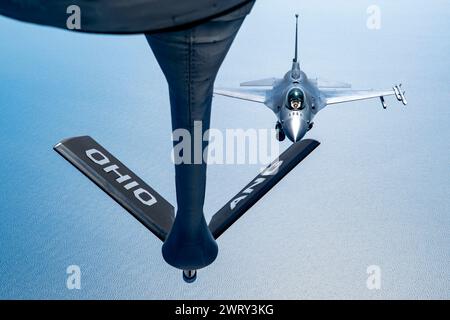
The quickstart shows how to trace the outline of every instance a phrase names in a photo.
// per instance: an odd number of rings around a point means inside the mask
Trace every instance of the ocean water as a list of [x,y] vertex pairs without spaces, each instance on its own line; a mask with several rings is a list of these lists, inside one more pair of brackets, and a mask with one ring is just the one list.
[[[161,243],[136,220],[51,149],[62,138],[88,134],[92,136],[170,201],[175,204],[174,170],[170,158],[170,117],[167,87],[163,76],[143,36],[105,36],[80,34],[22,23],[0,17],[0,298],[7,299],[221,299],[287,299],[340,298],[385,299],[450,298],[450,40],[450,4],[445,0],[425,1],[305,1],[284,0],[276,1],[258,1],[242,27],[217,79],[217,85],[235,86],[242,81],[282,75],[289,69],[293,53],[294,12],[300,12],[300,64],[307,74],[352,83],[355,88],[386,88],[403,81],[409,103],[406,109],[393,98],[387,99],[388,109],[384,111],[377,100],[337,105],[323,110],[315,120],[315,127],[306,136],[321,141],[322,145],[219,239],[219,256],[213,265],[199,272],[197,283],[188,285],[182,281],[180,272],[165,264],[161,255]],[[208,218],[258,173],[259,165],[216,165],[209,167],[205,211]],[[212,126],[216,128],[273,128],[275,119],[269,110],[258,104],[216,97],[214,101]],[[81,290],[67,290],[66,267],[77,264],[81,269]],[[367,8],[375,3],[381,10],[381,30],[367,29]],[[369,290],[366,284],[370,264],[381,268],[381,290]]]

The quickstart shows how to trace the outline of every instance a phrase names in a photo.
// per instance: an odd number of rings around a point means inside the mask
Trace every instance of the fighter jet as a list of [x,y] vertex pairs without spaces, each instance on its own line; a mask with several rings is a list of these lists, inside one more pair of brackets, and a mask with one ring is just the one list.
[[384,97],[393,95],[406,106],[405,93],[399,84],[388,90],[347,90],[352,87],[348,83],[327,81],[316,78],[309,78],[301,68],[298,58],[298,13],[296,17],[295,56],[293,60],[292,67],[281,79],[271,78],[240,83],[242,88],[233,89],[215,88],[214,93],[220,95],[264,104],[273,111],[277,118],[276,127],[276,138],[282,142],[286,136],[293,142],[301,140],[308,131],[312,129],[314,124],[313,120],[319,111],[330,105],[360,100],[376,98],[380,99],[383,109],[387,107]]

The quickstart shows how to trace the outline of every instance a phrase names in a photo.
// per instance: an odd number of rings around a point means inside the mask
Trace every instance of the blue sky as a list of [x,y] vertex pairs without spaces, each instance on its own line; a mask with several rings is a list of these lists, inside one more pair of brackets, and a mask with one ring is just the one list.
[[[355,88],[385,88],[402,81],[410,104],[405,108],[393,99],[387,99],[388,109],[383,111],[378,100],[331,106],[320,113],[307,137],[320,140],[321,146],[253,208],[219,240],[219,256],[215,263],[199,273],[199,280],[190,286],[181,281],[181,273],[165,264],[160,253],[161,243],[118,205],[53,151],[52,146],[63,138],[88,134],[101,143],[171,202],[175,203],[173,168],[170,159],[170,119],[167,84],[143,36],[104,36],[77,34],[0,18],[0,191],[0,253],[0,298],[102,298],[173,299],[246,298],[250,299],[351,298],[449,298],[450,239],[450,131],[449,127],[450,7],[447,1],[282,1],[258,1],[242,27],[222,67],[217,80],[218,85],[233,86],[242,81],[282,75],[289,69],[293,53],[294,12],[300,12],[300,64],[307,74],[353,83]],[[255,176],[260,167],[252,165],[218,165],[209,167],[205,211],[208,218]],[[216,128],[272,128],[276,118],[262,105],[216,97],[213,103],[212,126]],[[82,290],[67,290],[66,285],[66,267],[73,264],[80,265],[82,274]],[[377,264],[382,269],[382,289],[373,291],[366,288],[366,267]],[[381,30],[368,30],[366,8],[374,3],[381,8]]]

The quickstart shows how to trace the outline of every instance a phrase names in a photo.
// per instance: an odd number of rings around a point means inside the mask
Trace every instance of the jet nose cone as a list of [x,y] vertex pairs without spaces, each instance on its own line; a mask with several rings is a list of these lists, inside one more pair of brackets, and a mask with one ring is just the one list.
[[304,136],[302,122],[300,118],[301,117],[291,117],[284,122],[284,131],[286,135],[292,142],[296,142],[300,140]]

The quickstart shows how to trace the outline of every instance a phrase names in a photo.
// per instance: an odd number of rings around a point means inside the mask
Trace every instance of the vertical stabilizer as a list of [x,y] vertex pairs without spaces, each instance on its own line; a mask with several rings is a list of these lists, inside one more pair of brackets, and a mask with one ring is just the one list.
[[291,75],[292,79],[296,80],[297,81],[301,76],[300,63],[299,65],[298,58],[298,19],[299,15],[297,14],[295,15],[296,19],[296,23],[295,42],[295,54],[292,65]]
[[296,24],[295,41],[295,55],[293,61],[295,63],[299,62],[298,61],[298,19],[299,15],[297,14],[295,15],[296,19]]

